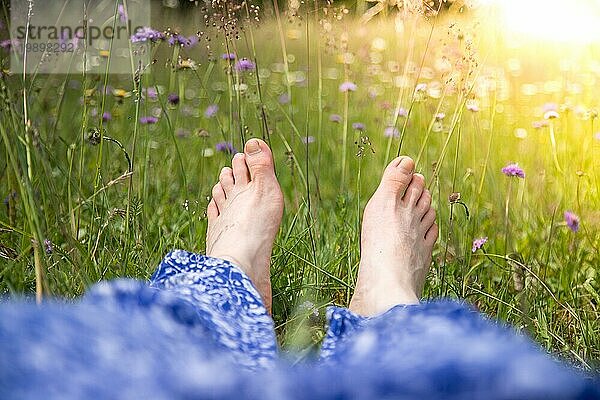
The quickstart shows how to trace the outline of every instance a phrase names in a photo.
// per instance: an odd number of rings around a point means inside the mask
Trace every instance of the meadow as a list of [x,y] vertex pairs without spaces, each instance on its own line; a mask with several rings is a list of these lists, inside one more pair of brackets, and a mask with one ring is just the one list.
[[322,337],[326,306],[349,304],[358,267],[361,210],[378,184],[383,167],[399,153],[413,157],[433,192],[440,233],[424,298],[448,297],[465,299],[487,315],[505,320],[555,354],[589,370],[599,369],[600,354],[600,230],[600,129],[598,125],[600,50],[598,44],[516,39],[504,33],[501,25],[452,9],[439,18],[401,10],[364,21],[341,6],[324,6],[315,1],[279,12],[243,6],[224,17],[192,9],[186,16],[168,13],[154,26],[164,38],[139,40],[135,44],[152,50],[154,62],[127,75],[91,75],[75,71],[61,75],[22,75],[8,65],[9,42],[1,46],[0,103],[0,191],[5,205],[0,211],[0,291],[3,297],[76,298],[97,281],[126,277],[148,279],[164,254],[175,247],[203,253],[208,199],[220,170],[248,137],[263,137],[273,147],[277,174],[286,198],[285,218],[272,255],[273,315],[282,345],[300,357],[310,353]]

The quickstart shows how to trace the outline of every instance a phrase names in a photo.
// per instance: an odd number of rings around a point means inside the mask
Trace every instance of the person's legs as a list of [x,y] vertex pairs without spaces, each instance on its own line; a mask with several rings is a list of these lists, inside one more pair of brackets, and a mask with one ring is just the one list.
[[219,180],[212,190],[213,197],[207,209],[208,225],[205,256],[182,251],[175,251],[167,255],[151,279],[151,286],[172,292],[192,303],[205,322],[215,340],[231,352],[241,364],[264,364],[276,357],[277,347],[272,318],[269,316],[271,304],[270,259],[273,243],[281,222],[283,207],[283,197],[275,175],[272,152],[264,141],[252,138],[245,146],[245,153],[238,153],[233,157],[232,168],[226,167],[222,169]]
[[487,319],[465,304],[445,300],[419,304],[419,299],[431,261],[432,248],[438,234],[430,194],[425,190],[423,176],[413,173],[414,163],[407,157],[395,159],[386,169],[380,185],[365,209],[361,239],[361,262],[355,293],[348,309],[333,307],[328,310],[329,329],[322,346],[321,361],[327,368],[369,383],[373,397],[394,396],[413,398],[584,398],[594,390],[583,378],[568,368],[553,360],[530,341],[498,323]]
[[243,371],[273,366],[278,354],[273,322],[267,309],[270,304],[269,258],[274,239],[280,224],[283,205],[270,150],[263,141],[253,140],[246,146],[244,155],[235,155],[230,176],[226,168],[213,192],[214,198],[208,210],[209,230],[207,241],[207,256],[176,250],[166,256],[148,284],[134,280],[124,279],[97,284],[78,302],[74,304],[12,302],[0,306],[0,394],[0,398],[120,398],[148,396],[152,398],[201,397],[235,397]]

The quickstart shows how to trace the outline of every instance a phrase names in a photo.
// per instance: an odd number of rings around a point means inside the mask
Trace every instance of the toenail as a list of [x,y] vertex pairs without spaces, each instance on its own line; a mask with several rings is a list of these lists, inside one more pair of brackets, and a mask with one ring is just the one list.
[[398,166],[400,168],[404,171],[403,172],[408,174],[413,172],[411,168],[408,166],[409,162],[407,157],[403,157]]
[[262,150],[259,143],[256,139],[251,139],[253,140],[248,141],[246,145],[246,151],[248,155],[254,155],[260,153]]

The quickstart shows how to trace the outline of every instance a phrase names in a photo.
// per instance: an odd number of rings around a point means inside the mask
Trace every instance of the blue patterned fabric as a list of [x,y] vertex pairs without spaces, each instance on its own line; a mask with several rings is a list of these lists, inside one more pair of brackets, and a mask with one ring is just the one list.
[[0,399],[213,399],[259,398],[264,399],[522,399],[587,399],[600,398],[597,382],[552,359],[530,341],[458,302],[440,301],[411,306],[398,306],[377,317],[363,318],[343,308],[332,307],[327,310],[329,326],[319,359],[293,366],[279,357],[273,323],[249,278],[238,268],[226,261],[178,250],[167,255],[148,283],[125,279],[97,284],[77,303],[51,302],[38,306],[30,302],[6,302],[0,305]]

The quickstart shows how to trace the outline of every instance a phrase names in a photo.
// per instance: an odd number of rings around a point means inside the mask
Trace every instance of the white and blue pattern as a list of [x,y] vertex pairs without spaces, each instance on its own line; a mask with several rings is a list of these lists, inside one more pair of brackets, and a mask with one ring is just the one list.
[[279,356],[272,321],[251,281],[241,270],[227,261],[178,250],[167,255],[148,284],[127,278],[96,285],[77,303],[50,302],[41,306],[25,301],[0,303],[0,399],[237,399],[241,398],[280,399],[528,399],[600,399],[598,383],[551,359],[529,340],[482,316],[464,304],[451,301],[439,301],[410,306],[398,306],[377,317],[365,318],[339,307],[328,308],[329,326],[319,359],[293,366]]

